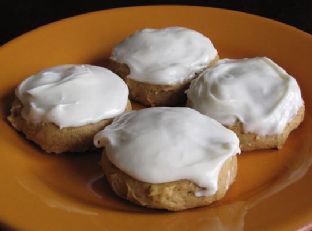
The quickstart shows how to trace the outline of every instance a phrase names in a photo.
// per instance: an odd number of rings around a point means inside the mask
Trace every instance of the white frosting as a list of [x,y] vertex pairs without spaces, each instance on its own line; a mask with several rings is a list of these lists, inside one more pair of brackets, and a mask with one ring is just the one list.
[[144,82],[152,84],[159,84],[172,85],[184,82],[194,77],[195,73],[198,72],[211,63],[217,56],[217,51],[209,39],[197,31],[181,27],[170,27],[162,29],[145,29],[134,33],[118,45],[113,51],[111,58],[120,63],[124,63],[128,65],[130,69],[130,73],[127,77],[140,82]]
[[192,81],[190,88],[187,92],[188,100],[188,105],[202,113],[215,119],[225,125],[231,126],[238,120],[242,122],[245,132],[251,132],[262,136],[278,134],[282,133],[287,124],[297,113],[299,109],[303,104],[300,89],[295,79],[279,66],[270,59],[265,57],[259,57],[247,59],[228,59],[220,60],[215,67],[209,68],[200,75],[200,77]]
[[185,179],[191,180],[205,189],[197,193],[198,196],[211,195],[216,192],[218,185],[218,178],[219,172],[222,166],[227,159],[240,152],[238,138],[231,130],[227,129],[216,121],[192,109],[183,107],[179,108],[156,107],[124,113],[114,119],[113,123],[97,134],[94,139],[94,142],[97,147],[105,147],[106,155],[113,164],[129,175],[143,182],[156,183],[170,182]]
[[46,69],[26,79],[20,84],[16,90],[16,95],[23,105],[22,114],[23,118],[34,123],[49,122],[53,123],[61,128],[66,127],[75,127],[98,122],[101,120],[111,118],[123,112],[126,107],[128,99],[128,89],[125,83],[116,75],[107,69],[100,67],[88,65],[63,65]]

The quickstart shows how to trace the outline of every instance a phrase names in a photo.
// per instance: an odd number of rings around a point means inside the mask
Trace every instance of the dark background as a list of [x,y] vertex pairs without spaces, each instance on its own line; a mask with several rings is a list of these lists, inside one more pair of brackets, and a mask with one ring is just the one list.
[[312,0],[254,0],[217,0],[161,1],[157,0],[135,1],[113,0],[109,1],[101,0],[43,0],[0,0],[0,45],[27,31],[37,27],[57,20],[86,12],[118,7],[140,5],[167,4],[178,4],[197,5],[217,7],[246,12],[266,17],[280,21],[296,27],[309,33],[312,33]]

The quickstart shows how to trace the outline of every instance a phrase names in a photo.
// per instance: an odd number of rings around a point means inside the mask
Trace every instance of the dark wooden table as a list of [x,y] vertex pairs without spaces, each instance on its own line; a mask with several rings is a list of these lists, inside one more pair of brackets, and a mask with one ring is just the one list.
[[140,5],[167,4],[179,4],[196,5],[217,7],[246,12],[259,15],[280,21],[296,27],[309,33],[312,33],[312,0],[286,0],[282,1],[274,0],[237,0],[233,1],[225,0],[214,0],[164,1],[156,0],[142,1],[144,0],[137,1],[113,0],[109,1],[105,0],[64,0],[60,1],[54,0],[0,0],[0,45],[10,40],[19,35],[37,27],[60,19],[87,12],[111,8],[127,6]]

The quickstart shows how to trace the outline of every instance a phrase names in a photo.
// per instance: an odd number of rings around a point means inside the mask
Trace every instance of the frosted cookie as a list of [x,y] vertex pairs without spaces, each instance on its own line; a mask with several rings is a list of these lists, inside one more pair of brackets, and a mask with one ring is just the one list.
[[113,190],[121,197],[143,206],[175,211],[190,208],[208,205],[224,196],[230,186],[235,180],[237,169],[237,162],[236,155],[240,152],[238,139],[234,132],[224,127],[216,121],[190,108],[178,108],[156,107],[137,111],[127,112],[115,118],[112,124],[108,126],[102,131],[96,134],[94,142],[97,147],[105,147],[101,162],[106,177]]
[[115,47],[110,58],[107,62],[105,66],[123,78],[126,82],[130,91],[130,98],[147,106],[173,106],[185,103],[186,98],[185,91],[188,87],[190,82],[202,69],[211,65],[218,60],[218,53],[209,39],[197,31],[181,27],[171,27],[162,29],[146,29],[138,31],[131,35]]
[[295,79],[279,66],[270,59],[265,57],[258,57],[247,59],[227,59],[221,60],[213,67],[206,70],[196,79],[191,84],[187,94],[188,100],[187,104],[198,111],[215,119],[235,132],[240,139],[240,144],[243,151],[260,149],[281,148],[285,142],[290,132],[299,126],[304,117],[304,103],[302,99],[300,89]]
[[46,151],[51,153],[74,152],[80,152],[93,148],[93,136],[111,122],[114,117],[132,108],[128,100],[128,89],[126,85],[118,76],[107,69],[100,67],[88,65],[64,65],[46,69],[26,79],[19,85],[15,91],[15,99],[11,108],[11,113],[8,118],[12,125],[18,130],[24,133],[28,139],[33,141]]

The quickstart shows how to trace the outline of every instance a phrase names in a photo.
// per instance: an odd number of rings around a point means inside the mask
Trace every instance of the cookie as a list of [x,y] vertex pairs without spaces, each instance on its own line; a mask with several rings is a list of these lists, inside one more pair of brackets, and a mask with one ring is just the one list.
[[43,149],[47,152],[51,153],[74,152],[80,152],[93,149],[93,136],[111,122],[113,118],[127,110],[131,110],[131,105],[128,99],[128,89],[124,82],[116,75],[105,68],[88,65],[63,65],[44,70],[24,80],[17,88],[15,92],[16,96],[11,108],[11,114],[7,117],[13,127],[25,134],[26,138],[35,142]]
[[125,173],[112,164],[105,154],[103,154],[101,164],[107,180],[115,193],[119,196],[136,204],[147,207],[160,209],[164,209],[172,211],[178,211],[192,208],[205,206],[209,205],[215,201],[222,199],[232,184],[235,180],[237,172],[237,157],[234,156],[225,161],[218,175],[218,189],[212,196],[196,196],[195,193],[204,189],[189,180],[182,180],[165,183],[159,183],[157,184],[149,183],[137,180]]
[[192,109],[184,107],[154,107],[125,113],[115,118],[113,123],[95,135],[94,142],[97,147],[104,147],[101,163],[107,180],[117,195],[137,204],[147,207],[177,211],[195,207],[206,206],[223,197],[235,179],[237,170],[236,154],[240,152],[238,139],[234,132],[224,127],[216,121]]
[[202,113],[215,119],[225,126],[231,129],[237,134],[240,139],[240,143],[242,151],[248,151],[261,149],[282,148],[289,134],[293,129],[297,128],[304,118],[304,104],[299,87],[295,79],[279,66],[270,59],[265,57],[255,57],[257,58],[236,59],[225,59],[221,60],[213,67],[206,69],[197,79],[193,80],[187,92],[188,101],[187,105]]
[[114,48],[111,56],[107,61],[105,66],[123,78],[129,87],[130,94],[130,98],[146,106],[171,106],[182,105],[186,101],[185,91],[188,87],[191,80],[196,77],[199,72],[205,68],[214,64],[218,59],[218,54],[210,39],[196,31],[181,27],[171,27],[160,29],[146,29],[138,31],[128,37]]

